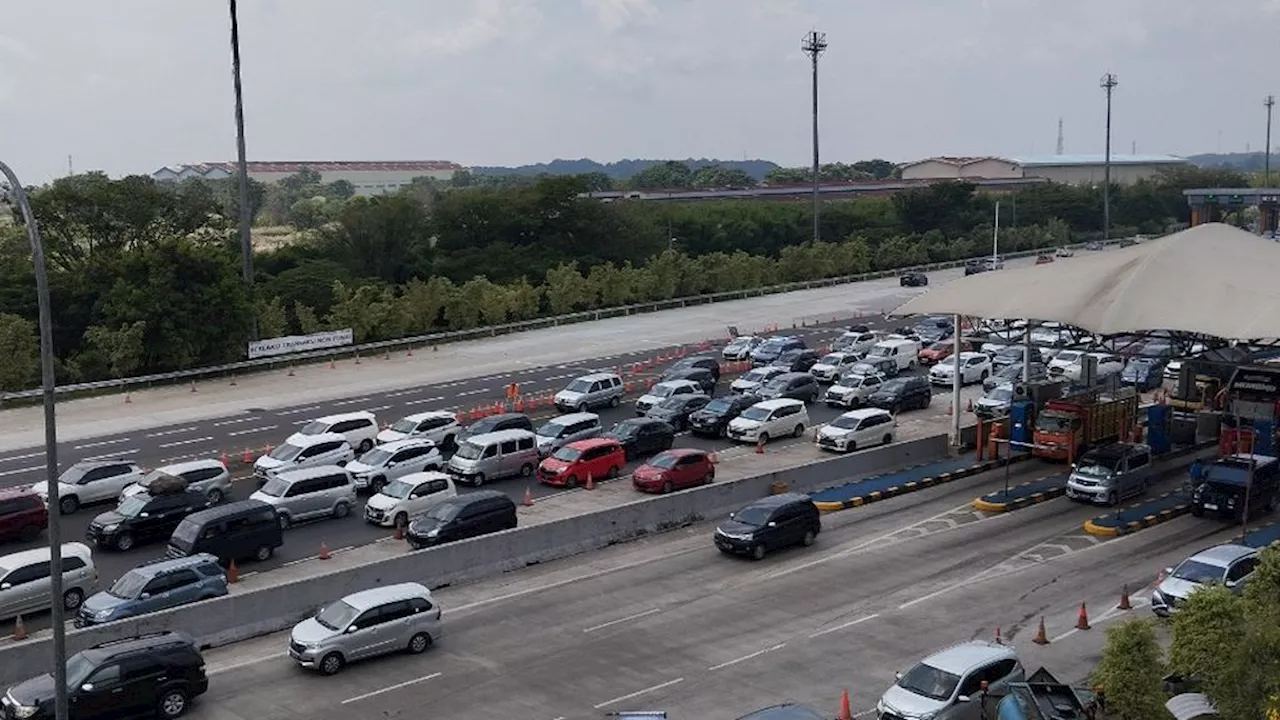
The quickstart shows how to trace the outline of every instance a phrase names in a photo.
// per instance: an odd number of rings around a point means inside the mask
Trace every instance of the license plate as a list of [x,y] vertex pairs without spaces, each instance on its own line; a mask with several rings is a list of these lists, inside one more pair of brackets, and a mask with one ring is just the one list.
[[1219,510],[1219,505],[1206,503],[1203,507],[1207,510],[1215,511]]

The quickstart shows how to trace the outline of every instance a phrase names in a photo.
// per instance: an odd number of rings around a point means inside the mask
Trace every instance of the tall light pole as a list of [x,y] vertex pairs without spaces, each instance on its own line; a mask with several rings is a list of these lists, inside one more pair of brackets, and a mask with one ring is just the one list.
[[[239,230],[242,252],[243,278],[252,294],[254,273],[251,228],[252,213],[250,206],[250,198],[244,126],[243,98],[242,89],[237,0],[229,0],[231,49],[235,105],[235,120],[237,140],[237,147],[239,207]],[[256,316],[251,330],[253,339],[257,340],[257,324]]]
[[802,50],[811,57],[812,69],[812,148],[813,152],[812,165],[813,200],[813,242],[820,241],[819,195],[820,185],[819,126],[818,70],[820,56],[825,52],[828,46],[825,33],[820,33],[815,30],[806,35],[802,43]]
[[1274,95],[1267,95],[1264,101],[1267,116],[1266,127],[1264,157],[1264,187],[1270,188],[1270,171],[1272,112],[1275,103],[1275,99]]
[[1114,89],[1118,84],[1118,80],[1115,74],[1107,73],[1101,78],[1100,85],[1104,89],[1106,97],[1106,128],[1104,174],[1104,206],[1103,210],[1104,240],[1109,240],[1110,236],[1111,143],[1112,98]]
[[[43,407],[45,438],[45,466],[48,488],[48,505],[53,517],[48,524],[51,568],[60,569],[62,564],[61,531],[57,517],[60,510],[58,475],[56,420],[55,408],[56,402],[51,306],[44,253],[37,222],[23,186],[9,166],[0,161],[0,170],[9,185],[9,196],[19,206],[31,248],[35,274],[38,310]],[[66,685],[66,658],[65,617],[63,601],[63,574],[55,571],[50,573],[51,618],[53,639],[52,673],[54,680],[56,720],[68,720],[68,691]]]

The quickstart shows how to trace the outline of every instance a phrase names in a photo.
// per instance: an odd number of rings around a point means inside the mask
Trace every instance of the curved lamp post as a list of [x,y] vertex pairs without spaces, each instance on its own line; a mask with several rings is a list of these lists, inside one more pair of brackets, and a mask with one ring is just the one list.
[[0,161],[0,170],[10,187],[9,195],[21,211],[31,248],[35,274],[38,305],[42,388],[45,434],[46,472],[48,483],[48,503],[52,517],[48,527],[50,550],[53,647],[53,674],[55,689],[55,720],[66,720],[68,716],[68,690],[66,686],[66,648],[64,608],[62,600],[63,585],[60,525],[57,516],[59,509],[57,446],[55,410],[55,382],[52,334],[51,305],[44,253],[37,222],[22,184],[8,166]]

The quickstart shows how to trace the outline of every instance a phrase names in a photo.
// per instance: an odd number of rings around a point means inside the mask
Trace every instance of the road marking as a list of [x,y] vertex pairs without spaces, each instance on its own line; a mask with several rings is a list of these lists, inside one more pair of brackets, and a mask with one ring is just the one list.
[[139,453],[139,449],[128,449],[105,454],[85,457],[83,460],[115,459],[125,455],[130,455]]
[[212,436],[207,436],[205,437],[197,438],[166,443],[162,443],[157,447],[161,448],[167,448],[214,440]]
[[268,425],[270,426],[265,426],[227,433],[227,437],[233,437],[250,434],[270,431],[278,428],[278,425]]
[[[410,406],[414,405],[434,403],[445,399],[442,395],[434,397],[410,401],[406,401],[405,404]],[[443,408],[447,410],[452,408]]]
[[223,421],[213,423],[213,427],[220,427],[228,425],[236,424],[258,420],[259,416],[249,416],[247,417]]
[[33,472],[41,470],[45,467],[43,466],[32,466],[34,467],[21,468],[0,472],[0,476],[5,476],[17,474]]
[[369,412],[378,412],[384,410],[390,409],[393,405],[383,405],[365,409]]
[[786,646],[786,643],[784,642],[723,663],[709,667],[707,671],[714,671],[735,665],[739,663],[747,661],[763,655],[780,649]]
[[19,455],[0,458],[0,462],[5,462],[44,456],[46,452],[42,451]]
[[879,613],[869,615],[828,628],[809,635],[809,639],[813,639],[831,633],[839,631],[879,617]]
[[332,405],[337,406],[342,406],[366,402],[371,399],[368,397],[360,397],[342,401],[334,402],[333,401]]
[[396,398],[417,393],[421,391],[421,388],[414,388],[391,393],[384,395],[385,398]]
[[652,692],[681,683],[685,678],[681,677],[632,693],[614,698],[610,700],[594,705],[593,709],[600,709]]
[[73,450],[79,450],[107,446],[121,443],[129,441],[128,437],[116,439],[74,446]]
[[281,411],[277,411],[276,415],[291,415],[314,411],[320,409],[319,405],[314,406],[310,406],[302,408],[296,408],[291,410]]
[[[277,660],[288,656],[287,652],[277,652],[269,655],[240,661],[220,666],[215,664],[213,667],[207,669],[206,674],[215,675],[232,671],[264,662]],[[242,573],[241,578],[245,577]]]
[[356,702],[376,696],[381,694],[440,677],[443,673],[437,672],[425,676],[400,683],[367,693],[346,699],[340,702],[344,705]]
[[192,458],[196,457],[200,454],[194,453],[192,454],[188,454],[166,458],[161,461],[161,465],[167,465]]
[[583,633],[589,633],[601,629],[661,612],[661,608],[652,608],[652,609],[614,620],[583,629]]
[[455,381],[450,383],[440,384],[436,386],[442,389],[447,389],[460,386],[466,384],[466,380],[461,381]]
[[195,431],[199,429],[196,425],[187,427],[162,431],[146,434],[146,438],[154,438],[177,434]]
[[484,393],[489,392],[489,387],[472,390],[460,392],[456,394],[458,397],[462,397],[475,395]]

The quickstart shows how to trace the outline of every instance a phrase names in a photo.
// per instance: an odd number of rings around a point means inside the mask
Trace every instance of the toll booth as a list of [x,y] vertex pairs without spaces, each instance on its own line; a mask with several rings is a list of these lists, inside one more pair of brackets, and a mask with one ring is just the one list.
[[1251,207],[1258,209],[1260,233],[1276,232],[1280,215],[1280,188],[1204,188],[1183,190],[1183,194],[1191,210],[1191,226],[1212,222],[1221,222],[1228,214]]
[[1222,425],[1219,438],[1219,450],[1223,455],[1241,452],[1269,455],[1275,455],[1277,421],[1280,417],[1280,368],[1257,366],[1239,367],[1233,374],[1224,389]]

